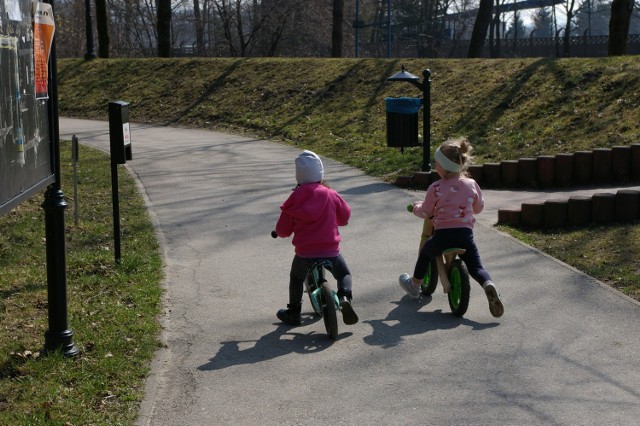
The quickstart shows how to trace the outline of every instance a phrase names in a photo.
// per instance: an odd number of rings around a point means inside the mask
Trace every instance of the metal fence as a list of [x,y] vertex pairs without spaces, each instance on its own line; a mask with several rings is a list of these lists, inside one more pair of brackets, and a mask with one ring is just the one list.
[[[565,51],[563,38],[544,38],[510,39],[502,39],[499,44],[494,41],[493,46],[489,40],[485,40],[483,53],[483,57],[499,57],[503,58],[516,57],[605,57],[608,53],[608,36],[578,36],[569,38],[569,49]],[[391,57],[421,57],[462,58],[467,57],[469,46],[469,40],[442,40],[435,42],[430,54],[425,45],[416,40],[392,43],[390,51]],[[386,42],[375,44],[365,44],[359,47],[359,57],[387,57],[388,51]],[[640,34],[628,35],[627,48],[627,55],[640,55]]]

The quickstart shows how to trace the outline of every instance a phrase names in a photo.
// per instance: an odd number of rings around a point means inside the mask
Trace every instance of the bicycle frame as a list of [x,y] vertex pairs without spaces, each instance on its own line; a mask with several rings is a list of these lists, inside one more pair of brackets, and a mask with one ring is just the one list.
[[[325,269],[330,270],[332,266],[331,262],[327,260],[314,260],[308,268],[307,276],[305,280],[305,286],[310,298],[314,311],[321,316],[323,315],[323,310],[321,294],[322,283],[326,282],[325,273]],[[333,300],[336,307],[339,309],[340,305],[336,293],[332,291]]]
[[[451,288],[449,277],[454,260],[460,255],[466,252],[466,250],[458,248],[450,248],[443,251],[442,254],[436,257],[436,261],[438,273],[438,277],[443,288],[444,293],[447,294],[450,292]],[[428,218],[424,220],[420,244],[420,251],[427,240],[433,233],[433,225],[431,219]]]

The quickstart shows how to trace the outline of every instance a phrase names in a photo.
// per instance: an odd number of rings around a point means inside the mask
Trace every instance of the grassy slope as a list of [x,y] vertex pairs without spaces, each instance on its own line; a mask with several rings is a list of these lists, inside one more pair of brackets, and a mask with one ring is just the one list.
[[415,148],[404,155],[386,147],[384,98],[388,96],[421,96],[420,91],[406,83],[387,83],[386,78],[399,70],[401,65],[422,78],[423,68],[432,71],[432,145],[452,135],[468,134],[475,144],[477,161],[483,162],[633,143],[639,139],[640,125],[637,119],[640,107],[640,57],[612,58],[551,60],[546,59],[489,60],[259,59],[152,59],[93,61],[67,60],[60,63],[60,108],[63,115],[105,119],[108,101],[118,99],[131,102],[131,120],[248,132],[301,145],[357,167],[373,175],[394,178],[397,174],[418,170],[422,159]]
[[[106,120],[108,101],[119,99],[131,102],[130,120],[248,133],[304,147],[361,169],[369,174],[392,182],[396,176],[420,170],[421,148],[405,149],[404,153],[386,147],[384,98],[388,96],[421,96],[420,91],[406,83],[385,81],[387,77],[400,70],[401,65],[422,79],[422,70],[431,69],[432,147],[448,137],[463,134],[470,136],[474,144],[477,163],[635,143],[640,141],[640,57],[619,58],[469,60],[387,59],[293,59],[287,58],[221,59],[160,59],[64,60],[59,63],[60,110],[62,115]],[[540,232],[518,233],[519,238],[622,290],[640,300],[640,274],[636,259],[640,258],[640,249],[632,237],[639,233],[637,224],[597,228],[572,232]],[[628,246],[631,252],[610,251],[610,246]]]

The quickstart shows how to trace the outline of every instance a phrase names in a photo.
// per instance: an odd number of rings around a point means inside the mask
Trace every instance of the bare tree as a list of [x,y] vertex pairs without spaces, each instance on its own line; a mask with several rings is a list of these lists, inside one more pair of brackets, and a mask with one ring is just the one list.
[[171,57],[171,21],[172,13],[171,0],[156,0],[157,16],[157,35],[158,57]]
[[307,13],[313,9],[307,0],[262,0],[260,4],[259,12],[256,16],[254,27],[257,33],[256,38],[257,54],[268,56],[275,56],[278,52],[283,44],[289,55],[294,55],[294,46],[292,42],[305,43],[306,35],[306,30],[311,30],[316,26],[314,22],[309,22]]
[[84,53],[86,45],[85,40],[86,17],[85,12],[84,2],[72,0],[57,0],[55,5],[56,9],[56,23],[64,22],[64,30],[58,28],[55,35],[56,39],[56,46],[58,57],[79,57]]
[[504,4],[506,0],[496,0],[496,11],[490,24],[490,31],[489,35],[490,41],[490,56],[495,58],[501,56],[502,39],[502,15],[501,8]]
[[[263,0],[259,2],[246,0],[213,0],[213,4],[216,10],[216,18],[222,30],[222,36],[226,43],[228,51],[231,56],[247,56],[255,50],[270,55],[275,54],[278,46],[285,34],[294,14],[304,8],[310,8],[305,0]],[[300,29],[307,26],[307,22],[300,21],[295,23]]]
[[574,19],[576,2],[575,0],[566,0],[565,7],[566,20],[566,24],[564,29],[563,48],[563,52],[566,57],[570,56],[570,41],[572,28],[572,24]]
[[196,43],[196,50],[199,55],[203,55],[205,53],[204,42],[204,22],[201,11],[200,4],[200,0],[193,0],[193,9],[195,21]]
[[480,0],[478,14],[475,21],[469,46],[468,55],[469,58],[473,58],[482,57],[484,40],[485,40],[489,26],[491,22],[493,5],[493,0]]
[[333,0],[333,11],[332,34],[332,57],[342,57],[343,39],[343,31],[344,9],[344,0]]
[[96,10],[96,17],[98,41],[98,57],[103,58],[109,58],[110,47],[109,26],[108,24],[109,20],[109,16],[107,12],[107,7],[106,0],[95,0]]
[[613,56],[624,55],[626,52],[626,48],[630,22],[633,6],[633,0],[613,0],[611,4],[611,17],[609,23],[609,34],[608,55]]

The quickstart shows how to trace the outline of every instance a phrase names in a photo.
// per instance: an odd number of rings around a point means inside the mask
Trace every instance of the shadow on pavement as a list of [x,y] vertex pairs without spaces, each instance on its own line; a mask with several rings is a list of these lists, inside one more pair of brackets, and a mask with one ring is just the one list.
[[379,193],[388,191],[396,189],[395,187],[389,184],[381,183],[372,183],[374,184],[369,184],[351,188],[339,192],[344,195],[366,195],[374,193]]
[[[323,332],[298,333],[289,325],[278,324],[276,329],[257,340],[234,340],[222,342],[222,346],[212,359],[207,363],[198,367],[199,371],[209,371],[218,370],[238,365],[257,363],[294,353],[306,354],[320,352],[331,346],[334,342]],[[338,334],[337,341],[353,334],[349,332]]]
[[398,306],[390,311],[386,318],[377,320],[367,320],[362,322],[372,325],[373,330],[372,334],[364,338],[366,344],[387,348],[399,345],[405,336],[421,334],[431,331],[453,329],[460,326],[466,326],[474,330],[483,330],[493,328],[499,325],[498,323],[483,324],[464,318],[459,318],[448,312],[444,312],[440,309],[430,312],[421,312],[420,309],[431,302],[431,297],[422,297],[418,302],[406,296],[399,301],[389,302]]

